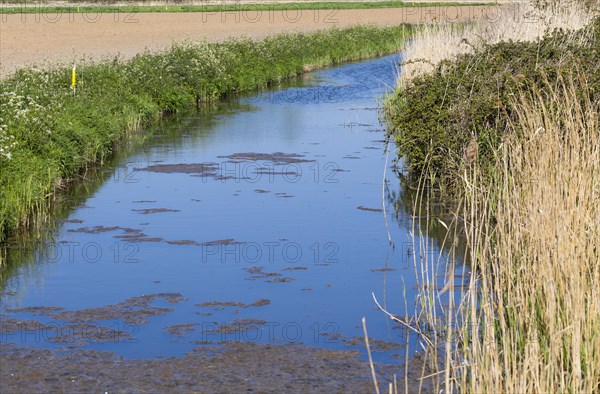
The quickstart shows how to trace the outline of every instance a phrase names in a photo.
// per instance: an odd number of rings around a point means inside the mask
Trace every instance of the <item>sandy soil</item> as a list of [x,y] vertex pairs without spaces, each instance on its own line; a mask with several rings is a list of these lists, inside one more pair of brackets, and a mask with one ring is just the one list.
[[120,54],[126,58],[147,49],[154,50],[165,49],[173,43],[188,40],[207,40],[216,41],[235,36],[261,37],[285,31],[312,31],[333,26],[343,27],[359,23],[374,23],[382,25],[394,25],[402,23],[417,23],[435,20],[464,21],[482,17],[497,17],[498,10],[491,7],[466,6],[462,7],[431,7],[355,10],[256,11],[221,13],[137,13],[51,14],[47,13],[29,14],[0,15],[0,76],[5,76],[24,66],[42,67],[58,63],[69,64],[76,60],[80,61],[83,56],[94,59]]

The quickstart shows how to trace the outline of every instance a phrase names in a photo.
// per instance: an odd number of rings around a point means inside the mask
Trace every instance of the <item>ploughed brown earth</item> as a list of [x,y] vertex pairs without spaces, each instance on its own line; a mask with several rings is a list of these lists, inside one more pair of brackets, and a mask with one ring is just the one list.
[[295,31],[308,32],[336,26],[343,27],[361,23],[372,23],[380,25],[397,25],[403,23],[418,23],[436,21],[466,21],[482,17],[497,18],[499,10],[492,7],[478,6],[439,6],[408,8],[347,10],[247,11],[221,13],[127,13],[53,14],[44,12],[29,14],[0,15],[0,76],[11,74],[19,67],[30,66],[43,67],[50,64],[69,64],[85,56],[92,59],[98,59],[119,54],[126,58],[131,57],[145,49],[156,50],[168,48],[173,42],[210,40],[218,41],[233,37],[246,36],[256,38],[283,32]]

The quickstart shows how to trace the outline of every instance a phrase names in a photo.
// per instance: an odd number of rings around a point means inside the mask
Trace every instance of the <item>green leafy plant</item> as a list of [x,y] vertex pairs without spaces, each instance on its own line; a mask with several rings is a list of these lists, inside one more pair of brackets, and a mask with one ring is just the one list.
[[518,89],[529,86],[539,85],[547,78],[551,80],[575,71],[584,76],[588,82],[593,99],[600,97],[600,18],[596,18],[593,24],[582,30],[575,32],[555,31],[534,42],[502,42],[492,45],[485,45],[473,53],[460,55],[455,61],[442,61],[435,68],[434,72],[417,77],[404,87],[398,89],[386,103],[386,114],[399,148],[399,156],[404,157],[412,174],[419,175],[427,169],[438,184],[452,187],[465,165],[465,150],[470,141],[474,140],[477,144],[477,160],[484,172],[491,170],[497,150],[501,143],[506,129],[515,119],[514,112],[508,104]]

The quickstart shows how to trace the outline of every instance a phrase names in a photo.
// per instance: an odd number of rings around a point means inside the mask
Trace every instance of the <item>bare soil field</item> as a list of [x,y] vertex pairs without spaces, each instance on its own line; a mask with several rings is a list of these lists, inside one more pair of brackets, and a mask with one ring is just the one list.
[[479,18],[499,18],[500,8],[480,6],[440,6],[407,8],[347,10],[288,10],[188,13],[49,13],[0,15],[0,76],[5,77],[21,67],[44,67],[54,64],[69,64],[84,58],[94,60],[119,54],[126,59],[146,49],[154,51],[167,48],[174,42],[206,40],[217,41],[233,37],[245,36],[256,38],[283,32],[295,31],[306,32],[332,27],[345,27],[356,24],[372,23],[382,25],[397,25],[403,23],[420,23],[436,21],[467,21]]

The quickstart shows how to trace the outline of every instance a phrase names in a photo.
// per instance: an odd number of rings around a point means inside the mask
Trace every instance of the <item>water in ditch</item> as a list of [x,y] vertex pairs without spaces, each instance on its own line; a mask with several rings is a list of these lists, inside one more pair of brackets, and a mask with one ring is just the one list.
[[[242,343],[303,346],[336,350],[356,350],[365,359],[362,317],[366,317],[375,361],[394,365],[419,348],[419,339],[400,324],[391,321],[375,305],[372,293],[389,312],[399,316],[412,315],[417,288],[411,235],[411,208],[402,205],[403,192],[393,170],[395,152],[386,153],[385,131],[378,120],[379,100],[394,86],[399,56],[389,56],[308,74],[284,87],[250,96],[234,98],[203,112],[165,123],[147,137],[145,143],[124,149],[94,182],[80,187],[63,206],[56,225],[41,244],[13,243],[10,274],[3,277],[0,310],[2,317],[2,343],[21,347],[51,349],[61,352],[83,349],[113,352],[127,359],[180,357],[196,348],[220,343]],[[384,169],[388,180],[383,188]]]

